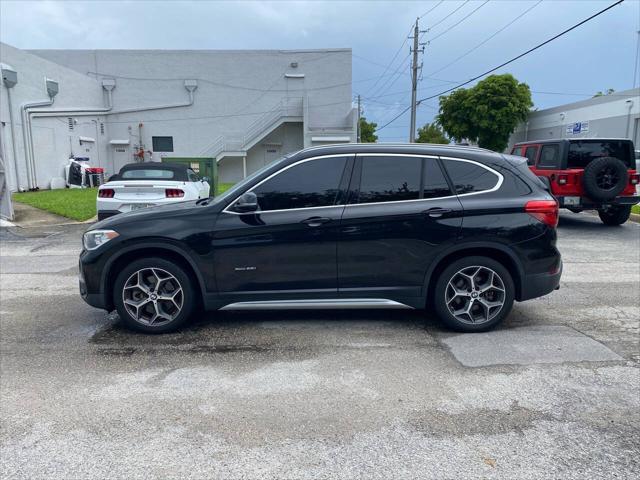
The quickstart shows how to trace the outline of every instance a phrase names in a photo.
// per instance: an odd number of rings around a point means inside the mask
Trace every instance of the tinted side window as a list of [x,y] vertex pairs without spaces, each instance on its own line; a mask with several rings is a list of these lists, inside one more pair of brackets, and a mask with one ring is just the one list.
[[568,168],[584,168],[591,160],[601,157],[614,157],[619,159],[625,163],[629,168],[633,168],[631,149],[628,142],[624,141],[576,141],[569,144],[568,163]]
[[517,147],[513,149],[512,154],[513,155],[519,156],[523,156],[523,147]]
[[422,198],[428,199],[429,198],[445,197],[451,195],[451,192],[449,186],[441,169],[436,160],[429,158],[424,158],[423,190]]
[[543,145],[541,151],[540,157],[538,162],[538,166],[542,168],[559,168],[559,145],[555,144],[550,144],[548,145]]
[[454,185],[457,194],[461,194],[477,192],[489,190],[496,186],[499,180],[498,176],[485,168],[477,164],[465,161],[449,160],[444,160],[445,167]]
[[327,206],[334,205],[339,189],[340,181],[347,161],[346,157],[331,157],[304,162],[279,173],[252,190],[258,196],[258,204],[261,211]]
[[528,165],[535,165],[535,162],[538,151],[538,146],[530,146],[528,147],[527,147],[525,156],[526,156]]
[[422,159],[418,157],[382,156],[362,157],[362,168],[360,189],[357,203],[370,203],[419,199],[420,195],[420,184]]

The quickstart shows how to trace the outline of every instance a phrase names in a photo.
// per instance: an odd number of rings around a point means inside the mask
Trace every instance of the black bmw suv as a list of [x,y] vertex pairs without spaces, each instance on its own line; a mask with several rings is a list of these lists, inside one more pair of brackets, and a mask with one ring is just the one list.
[[563,263],[556,247],[557,203],[541,181],[527,168],[526,160],[471,147],[416,145],[345,144],[306,149],[268,165],[218,197],[155,207],[116,216],[94,224],[84,235],[84,248],[80,256],[80,291],[87,304],[110,311],[115,308],[126,325],[145,332],[170,332],[186,322],[197,307],[213,310],[356,308],[432,308],[443,322],[456,330],[473,332],[491,329],[508,315],[515,300],[522,301],[544,295],[558,288]]

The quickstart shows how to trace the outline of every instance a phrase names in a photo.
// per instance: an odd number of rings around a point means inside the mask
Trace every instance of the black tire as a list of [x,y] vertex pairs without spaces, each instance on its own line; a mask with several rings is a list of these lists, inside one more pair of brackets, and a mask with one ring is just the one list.
[[[476,256],[470,256],[455,261],[445,268],[438,278],[432,302],[437,314],[444,324],[457,331],[466,332],[483,332],[491,329],[501,322],[511,312],[515,296],[515,289],[513,280],[508,270],[500,263],[488,257]],[[466,321],[461,320],[452,313],[447,303],[447,295],[449,291],[449,282],[454,280],[457,273],[466,269],[470,269],[473,267],[480,267],[493,271],[499,278],[500,282],[495,281],[497,285],[502,284],[504,288],[504,295],[496,301],[502,301],[502,305],[499,309],[495,306],[493,311],[489,309],[488,320],[471,322],[471,318],[467,317]],[[481,303],[476,306],[472,307],[472,311],[477,307],[483,308]],[[482,280],[481,275],[477,279]],[[473,301],[479,303],[477,299]]]
[[[190,317],[197,303],[197,296],[192,279],[182,266],[167,260],[155,257],[150,257],[134,261],[128,265],[119,273],[114,284],[113,301],[120,318],[126,326],[134,330],[149,333],[165,333],[173,331],[182,326]],[[140,282],[139,277],[132,277],[137,272],[142,272],[144,287],[151,286],[150,293],[145,293],[140,289],[133,287],[125,288],[126,282]],[[125,296],[130,301],[148,300],[142,310],[130,305],[125,306]],[[173,300],[159,299],[158,294],[162,294],[166,297],[176,295]],[[140,319],[136,318],[130,311],[140,311]],[[167,317],[157,317],[157,321],[151,320],[160,312]],[[155,292],[157,300],[151,299]],[[156,281],[159,275],[160,282]],[[157,283],[161,283],[159,289]]]
[[628,183],[628,171],[627,167],[621,160],[611,157],[602,157],[592,161],[585,167],[583,177],[583,187],[588,197],[597,201],[605,201],[612,200],[624,190]]
[[618,226],[623,224],[630,218],[631,210],[631,206],[610,206],[609,208],[603,209],[598,210],[598,214],[601,220],[605,225],[612,226]]

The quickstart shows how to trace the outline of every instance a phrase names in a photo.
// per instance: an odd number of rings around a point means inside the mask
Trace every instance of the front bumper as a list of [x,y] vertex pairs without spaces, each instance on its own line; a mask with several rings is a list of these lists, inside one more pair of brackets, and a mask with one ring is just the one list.
[[80,256],[79,265],[79,291],[82,298],[86,303],[94,307],[107,310],[111,309],[107,302],[106,296],[99,286],[99,279],[102,266],[94,263],[87,263],[84,261],[89,254],[87,251],[83,251]]
[[544,296],[560,288],[559,287],[563,266],[561,259],[558,265],[557,271],[548,273],[529,275],[525,275],[523,278],[520,298],[517,300],[523,301]]

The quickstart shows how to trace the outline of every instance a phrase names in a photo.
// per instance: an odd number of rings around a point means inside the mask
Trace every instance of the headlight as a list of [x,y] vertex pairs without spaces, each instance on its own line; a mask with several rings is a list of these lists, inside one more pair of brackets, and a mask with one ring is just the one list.
[[95,230],[84,233],[83,240],[84,245],[85,249],[89,250],[93,250],[97,248],[110,240],[120,235],[112,230]]

